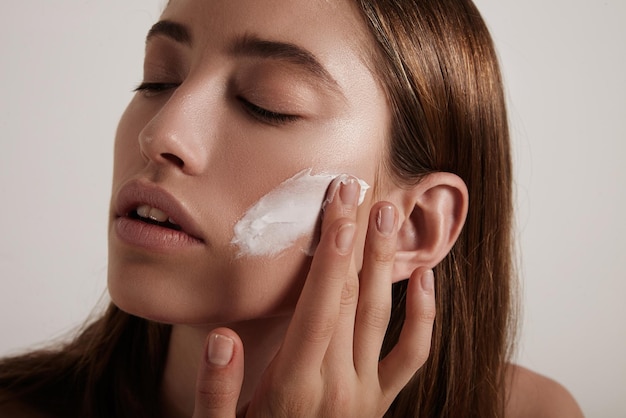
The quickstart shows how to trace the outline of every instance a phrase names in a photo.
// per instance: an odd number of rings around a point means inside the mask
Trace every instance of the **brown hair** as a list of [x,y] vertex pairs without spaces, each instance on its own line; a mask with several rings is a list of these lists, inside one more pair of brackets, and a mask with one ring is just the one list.
[[[393,113],[386,168],[400,186],[415,184],[430,172],[445,171],[458,174],[469,187],[470,203],[466,225],[450,253],[436,268],[437,313],[430,358],[395,400],[386,417],[499,417],[504,415],[504,375],[514,328],[511,314],[512,274],[512,187],[508,129],[501,79],[491,37],[471,0],[357,0],[377,47],[371,57]],[[16,399],[57,416],[106,417],[128,417],[158,416],[159,391],[171,328],[126,314],[111,304],[106,313],[60,349],[30,353],[0,362],[0,403]],[[404,318],[405,282],[394,286],[394,308],[383,352],[387,353],[397,340]]]
[[[430,358],[399,396],[386,416],[392,417],[496,417],[505,415],[504,383],[506,363],[512,347],[514,325],[511,313],[513,282],[512,247],[512,181],[508,127],[502,83],[496,55],[490,35],[472,0],[358,0],[359,5],[378,47],[374,54],[375,69],[387,94],[392,112],[392,128],[387,169],[399,184],[414,184],[430,172],[443,171],[455,173],[466,182],[470,198],[467,220],[461,235],[449,254],[435,269],[437,302],[437,313]],[[384,351],[388,352],[397,339],[404,319],[406,283],[399,283],[394,290],[394,308]]]
[[110,418],[115,417],[159,417],[159,393],[171,328],[169,325],[159,324],[127,314],[111,303],[103,316],[79,332],[78,336],[67,344],[50,350],[43,350],[0,361],[0,403],[18,401],[56,417]]

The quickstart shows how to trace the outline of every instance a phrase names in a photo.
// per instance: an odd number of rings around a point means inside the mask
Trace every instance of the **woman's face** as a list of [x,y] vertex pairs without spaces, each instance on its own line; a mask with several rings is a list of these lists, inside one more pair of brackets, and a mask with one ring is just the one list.
[[[155,320],[174,323],[218,323],[281,315],[293,309],[311,260],[303,250],[311,238],[310,233],[277,255],[240,255],[238,247],[232,244],[234,227],[250,207],[284,181],[308,168],[315,173],[348,173],[374,186],[382,157],[389,116],[385,98],[365,60],[372,46],[356,7],[349,1],[303,0],[172,0],[148,36],[143,82],[119,123],[116,140],[109,240],[109,290],[115,303],[128,312]],[[357,248],[362,248],[372,194],[370,190],[359,210],[360,230]],[[144,222],[142,217],[165,221],[155,225]]]

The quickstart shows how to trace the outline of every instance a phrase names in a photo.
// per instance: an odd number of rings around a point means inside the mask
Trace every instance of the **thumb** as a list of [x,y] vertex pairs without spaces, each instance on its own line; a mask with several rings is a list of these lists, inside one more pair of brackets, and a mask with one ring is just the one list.
[[244,366],[243,344],[235,332],[226,328],[219,328],[212,331],[206,341],[204,354],[199,368],[196,386],[195,403],[193,418],[235,418],[237,406],[243,380]]

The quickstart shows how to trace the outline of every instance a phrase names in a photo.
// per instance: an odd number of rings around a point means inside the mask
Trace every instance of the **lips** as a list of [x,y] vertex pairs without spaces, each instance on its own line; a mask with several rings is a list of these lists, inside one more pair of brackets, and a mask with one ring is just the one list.
[[117,194],[114,207],[115,213],[114,224],[118,237],[123,241],[131,245],[155,249],[179,248],[185,246],[202,244],[204,240],[197,224],[182,202],[157,185],[144,181],[134,180],[124,185]]
[[168,214],[157,208],[152,207],[145,204],[138,207],[128,215],[134,219],[140,220],[147,223],[161,226],[166,228],[180,231],[181,228]]

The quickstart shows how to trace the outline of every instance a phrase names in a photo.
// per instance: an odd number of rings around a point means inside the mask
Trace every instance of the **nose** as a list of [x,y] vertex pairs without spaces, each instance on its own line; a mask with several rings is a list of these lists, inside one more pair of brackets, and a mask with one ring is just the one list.
[[141,131],[139,137],[140,152],[145,159],[159,165],[173,167],[182,171],[186,174],[193,175],[201,174],[208,167],[208,148],[206,143],[208,139],[204,133],[203,124],[198,114],[201,110],[195,105],[193,96],[180,94],[176,90]]

